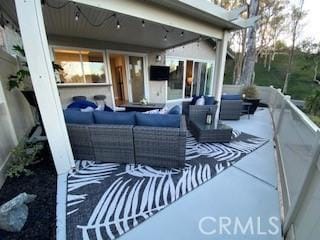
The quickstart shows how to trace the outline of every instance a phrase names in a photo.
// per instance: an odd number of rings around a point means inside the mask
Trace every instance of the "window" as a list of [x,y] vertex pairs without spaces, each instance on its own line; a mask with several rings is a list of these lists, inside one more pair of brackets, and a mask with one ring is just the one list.
[[105,83],[106,79],[104,59],[103,52],[98,51],[84,50],[57,49],[54,49],[54,55],[55,63],[60,65],[64,69],[61,70],[59,76],[61,78],[56,81],[62,83]]
[[194,95],[211,95],[213,86],[213,72],[214,66],[212,62],[199,61],[187,60],[180,60],[170,57],[166,59],[167,64],[170,68],[170,74],[168,82],[168,90],[167,99],[170,100],[186,98],[192,97]]

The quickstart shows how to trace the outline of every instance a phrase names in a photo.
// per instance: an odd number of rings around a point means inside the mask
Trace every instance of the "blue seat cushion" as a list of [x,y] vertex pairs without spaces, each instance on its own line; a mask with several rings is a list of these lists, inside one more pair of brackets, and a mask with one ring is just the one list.
[[89,125],[90,124],[94,124],[94,120],[92,112],[82,112],[78,110],[71,109],[68,109],[64,110],[64,116],[66,123],[75,124],[85,124]]
[[135,125],[135,113],[133,112],[112,112],[102,111],[104,112],[98,111],[93,112],[94,118],[96,124],[106,124],[125,125]]
[[228,94],[222,95],[222,98],[220,99],[225,100],[241,100],[241,96],[238,94],[234,95]]
[[190,103],[190,105],[195,105],[197,100],[202,97],[200,96],[198,96],[194,95]]
[[95,109],[97,108],[97,105],[95,103],[85,100],[77,100],[79,101],[75,101],[67,106],[68,110],[70,108],[78,108],[83,109],[89,107],[91,107]]
[[215,100],[215,97],[213,96],[204,96],[205,100],[205,105],[213,105]]
[[148,114],[136,113],[136,122],[138,126],[142,126],[161,127],[166,127],[179,128],[180,126],[180,115],[172,114]]
[[180,106],[179,105],[175,105],[175,106],[171,108],[168,112],[168,114],[180,114]]

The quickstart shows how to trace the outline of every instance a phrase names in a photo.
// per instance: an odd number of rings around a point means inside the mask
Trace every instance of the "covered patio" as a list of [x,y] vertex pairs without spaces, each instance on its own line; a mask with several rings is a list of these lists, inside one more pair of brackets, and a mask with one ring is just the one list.
[[[213,79],[211,94],[217,99],[221,99],[225,64],[227,53],[227,43],[231,31],[251,26],[256,19],[243,19],[239,16],[247,7],[227,11],[207,1],[139,1],[127,0],[121,1],[85,0],[65,1],[15,0],[15,7],[10,0],[5,5],[14,17],[16,11],[34,89],[58,176],[57,219],[57,239],[76,239],[78,232],[74,227],[81,223],[67,217],[82,210],[72,207],[85,201],[92,209],[85,207],[89,212],[99,205],[91,202],[90,194],[70,193],[79,187],[72,188],[72,183],[85,186],[91,184],[76,178],[89,166],[94,169],[102,166],[89,165],[94,163],[76,161],[73,155],[62,110],[63,109],[54,72],[52,68],[52,53],[51,46],[71,45],[75,47],[102,49],[106,56],[114,51],[121,52],[144,53],[147,57],[143,68],[149,68],[151,61],[155,62],[162,53],[171,49],[183,49],[188,43],[196,46],[199,41],[208,40],[215,42],[215,52]],[[248,216],[260,216],[265,219],[271,216],[279,216],[279,210],[274,159],[271,137],[272,131],[268,110],[264,109],[251,120],[243,119],[236,123],[226,123],[234,128],[234,138],[239,145],[234,146],[214,145],[208,147],[225,149],[238,157],[225,158],[221,166],[214,163],[204,176],[198,177],[199,181],[178,197],[170,200],[145,216],[143,222],[140,218],[125,227],[116,227],[107,233],[108,238],[120,237],[131,239],[139,239],[149,237],[195,239],[206,237],[199,229],[198,224],[202,217],[216,217],[224,215],[238,217],[245,221]],[[151,82],[146,73],[144,86],[146,99],[156,101],[161,98],[167,100],[164,90],[162,94],[159,89],[166,88],[166,83]],[[266,175],[258,175],[259,168],[256,162],[256,154],[261,151],[265,153],[261,161],[268,170]],[[111,97],[109,104],[115,105],[110,69],[107,69],[105,87],[109,89]],[[97,234],[82,231],[82,239],[89,239],[94,236],[102,240],[106,235],[95,230]],[[102,180],[101,176],[109,175],[109,170],[115,167],[130,168],[130,166],[114,166],[106,164],[107,172],[98,173],[99,179],[93,179],[94,184]],[[261,199],[269,199],[266,209],[261,208]],[[144,222],[144,220],[160,210],[159,214]],[[101,185],[93,194],[103,193]],[[250,150],[241,149],[243,145],[251,146]],[[133,166],[133,174],[138,174],[136,166]],[[142,223],[127,234],[123,234],[137,225]],[[221,173],[221,175],[211,181],[206,181]],[[175,170],[169,170],[165,174],[171,175]],[[280,231],[273,239],[280,239]],[[204,186],[194,189],[205,181]],[[219,119],[219,110],[214,118]],[[243,235],[245,240],[252,236]],[[168,205],[181,197],[178,202]],[[104,63],[110,58],[104,57]],[[210,202],[212,198],[216,199],[214,203]],[[280,226],[280,217],[276,225]],[[139,198],[140,205],[144,198]],[[190,160],[195,159],[191,153]],[[121,194],[120,190],[114,194]],[[117,225],[116,218],[113,223]],[[234,198],[239,201],[234,203]],[[190,142],[192,137],[188,135]]]

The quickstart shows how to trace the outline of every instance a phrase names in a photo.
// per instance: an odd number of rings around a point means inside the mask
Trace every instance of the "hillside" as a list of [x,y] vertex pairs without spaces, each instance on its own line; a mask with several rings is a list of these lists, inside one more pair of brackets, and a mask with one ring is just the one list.
[[[311,69],[304,69],[305,64],[313,65],[310,63],[306,62],[305,58],[300,54],[296,54],[294,58],[293,68],[292,66],[293,71],[291,75],[289,84],[288,89],[288,93],[294,99],[304,100],[308,95],[312,94],[313,90],[317,88],[320,89],[320,85],[313,82],[312,79],[313,74]],[[255,69],[256,74],[255,83],[256,85],[267,86],[273,85],[276,88],[282,88],[284,83],[285,72],[287,65],[288,59],[288,55],[280,54],[282,55],[276,55],[275,59],[272,63],[271,71],[269,72],[264,68],[262,59],[256,64]],[[228,60],[226,66],[224,84],[232,84],[233,62],[234,61]]]

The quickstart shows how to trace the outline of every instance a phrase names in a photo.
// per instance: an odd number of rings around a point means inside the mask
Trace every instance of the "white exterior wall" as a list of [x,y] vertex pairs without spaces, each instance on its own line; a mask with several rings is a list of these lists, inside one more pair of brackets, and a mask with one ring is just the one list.
[[58,89],[61,102],[63,108],[65,109],[72,101],[72,97],[81,95],[82,96],[86,96],[89,101],[93,101],[94,102],[93,96],[96,95],[106,95],[106,99],[105,101],[108,106],[113,106],[113,103],[111,90],[112,86],[107,84],[105,85],[91,85],[85,86],[87,85],[79,86],[59,86]]
[[[165,60],[166,56],[186,59],[193,60],[200,60],[211,61],[215,64],[216,53],[211,45],[205,41],[195,42],[181,46],[161,52],[155,52],[148,54],[149,67],[152,65],[165,65]],[[149,81],[149,88],[150,102],[162,103],[166,103],[167,99],[167,81]],[[159,62],[156,61],[156,56],[161,56],[161,61]],[[176,105],[173,100],[171,105]],[[181,102],[181,100],[177,100],[177,102]]]
[[15,59],[7,53],[0,49],[0,124],[1,128],[0,133],[0,188],[5,180],[5,174],[6,166],[10,157],[10,151],[15,147],[19,140],[25,136],[31,129],[34,124],[34,121],[30,106],[22,94],[16,89],[11,91],[8,90],[8,76],[11,74],[15,74],[17,67]]

